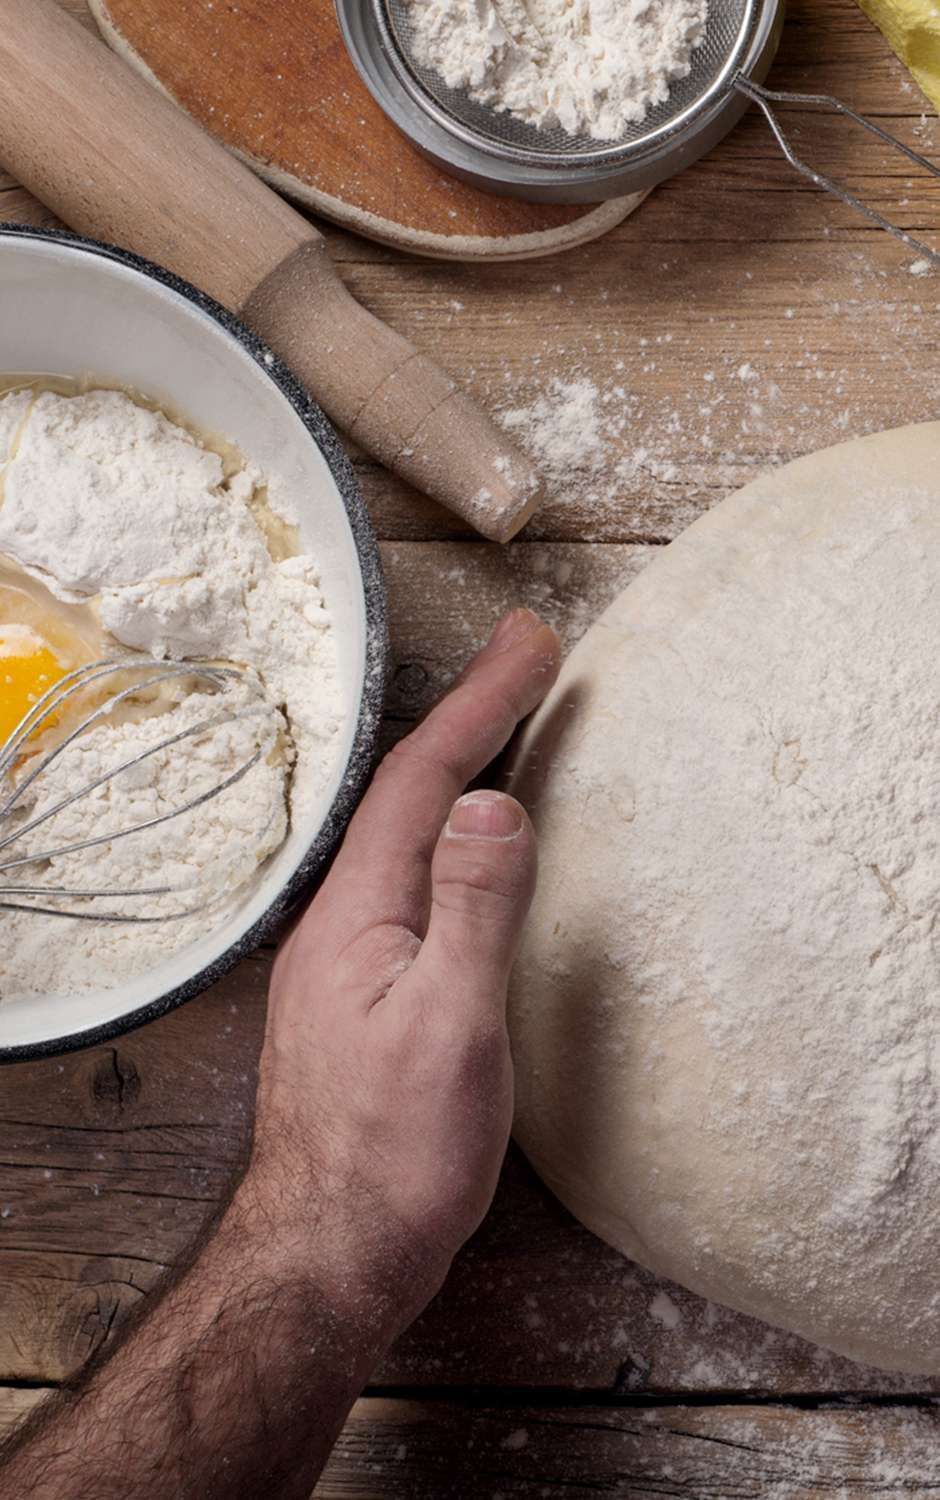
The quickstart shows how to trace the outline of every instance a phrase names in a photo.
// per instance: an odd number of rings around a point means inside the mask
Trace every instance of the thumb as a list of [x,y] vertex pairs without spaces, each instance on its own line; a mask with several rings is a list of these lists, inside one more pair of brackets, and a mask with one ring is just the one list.
[[534,890],[537,864],[534,832],[525,811],[513,798],[494,791],[474,791],[455,802],[434,854],[431,872],[432,908],[427,932],[416,966],[435,976],[441,994],[459,994],[465,1004],[468,990],[483,1003],[503,1007],[506,987]]

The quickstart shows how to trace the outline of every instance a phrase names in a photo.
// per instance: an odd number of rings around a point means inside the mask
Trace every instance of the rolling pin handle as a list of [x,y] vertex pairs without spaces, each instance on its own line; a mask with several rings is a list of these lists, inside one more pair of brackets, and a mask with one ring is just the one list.
[[443,503],[488,539],[506,542],[519,532],[539,504],[541,488],[537,473],[494,422],[441,367],[361,306],[340,282],[322,238],[302,245],[258,286],[239,311],[314,392],[328,414],[355,441],[417,488]]

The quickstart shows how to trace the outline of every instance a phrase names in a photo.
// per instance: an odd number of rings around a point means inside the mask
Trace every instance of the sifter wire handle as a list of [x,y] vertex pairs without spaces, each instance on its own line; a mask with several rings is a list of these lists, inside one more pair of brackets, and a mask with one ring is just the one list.
[[940,168],[873,122],[832,96],[770,90],[740,74],[733,80],[733,86],[757,104],[762,111],[786,159],[793,167],[817,186],[828,192],[901,241],[911,249],[921,253],[936,265],[940,265],[940,253],[905,231],[841,185],[808,165],[796,155],[771,105],[779,103],[827,107],[847,117],[933,175],[940,176]]

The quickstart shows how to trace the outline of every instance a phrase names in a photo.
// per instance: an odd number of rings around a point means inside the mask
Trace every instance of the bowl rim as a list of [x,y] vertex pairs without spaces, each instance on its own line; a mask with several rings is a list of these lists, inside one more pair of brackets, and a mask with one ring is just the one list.
[[57,1056],[110,1041],[175,1010],[214,984],[265,941],[273,939],[298,901],[321,879],[370,778],[376,753],[384,700],[389,657],[387,596],[377,538],[350,461],[329,419],[278,355],[234,314],[183,278],[134,252],[62,229],[0,222],[0,240],[41,241],[115,262],[187,300],[235,340],[287,400],[326,462],[348,518],[362,579],[365,618],[364,671],[357,721],[346,766],[332,803],[316,835],[294,871],[262,915],[217,958],[171,990],[113,1020],[49,1040],[0,1047],[0,1065]]

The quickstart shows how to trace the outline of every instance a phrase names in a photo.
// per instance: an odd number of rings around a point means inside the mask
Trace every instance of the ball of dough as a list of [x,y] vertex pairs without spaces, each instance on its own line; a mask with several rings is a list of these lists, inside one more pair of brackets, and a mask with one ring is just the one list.
[[761,478],[705,516],[658,556],[583,638],[516,749],[510,788],[531,807],[542,847],[539,889],[514,980],[510,1016],[518,1083],[517,1137],[544,1180],[589,1228],[636,1260],[700,1293],[868,1363],[909,1372],[940,1374],[940,1034],[937,913],[940,906],[940,422],[877,435],[800,460]]

